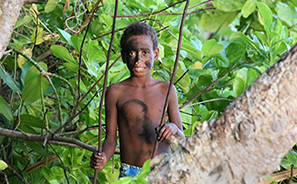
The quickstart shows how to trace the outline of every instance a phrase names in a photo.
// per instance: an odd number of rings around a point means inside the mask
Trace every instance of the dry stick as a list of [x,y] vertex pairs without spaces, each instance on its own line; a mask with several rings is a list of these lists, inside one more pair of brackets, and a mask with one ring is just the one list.
[[[78,115],[87,107],[85,106],[82,110],[74,115],[69,119],[68,120],[68,121],[58,128],[54,133],[55,134],[62,130],[64,128]],[[87,96],[96,85],[100,82],[104,75],[102,75],[97,81],[88,91],[80,100],[79,103]],[[120,56],[108,67],[110,68],[122,57]],[[93,99],[95,95],[91,98]]]
[[17,171],[8,164],[7,164],[9,171],[10,169],[13,173],[14,174],[23,182],[21,183],[29,184]]
[[169,9],[169,8],[181,3],[182,3],[187,0],[181,0],[183,1],[179,1],[175,3],[174,3],[163,9],[156,12],[153,12],[152,15],[157,14],[166,10]]
[[200,92],[192,98],[186,102],[181,106],[178,108],[181,109],[188,105],[189,104],[202,94],[206,92],[207,90],[208,92],[208,89],[212,86],[218,81],[232,71],[241,65],[247,63],[245,62],[241,63],[239,65],[235,66],[230,70],[220,77],[218,78],[207,87]]
[[[101,152],[102,150],[101,136],[102,124],[102,114],[103,102],[105,94],[106,89],[107,81],[109,66],[110,57],[112,49],[112,45],[114,37],[116,20],[117,14],[118,4],[118,0],[115,0],[115,6],[114,15],[115,15],[113,19],[112,34],[111,36],[109,48],[107,58],[105,74],[103,87],[101,101],[100,99],[99,114],[99,125],[98,132],[99,130],[98,139],[98,151]],[[97,179],[98,169],[95,169],[94,178],[93,183],[96,184]]]
[[69,180],[66,172],[66,168],[62,160],[56,151],[52,146],[52,145],[48,143],[48,144],[52,149],[55,153],[58,158],[63,166],[64,175],[65,175],[67,182],[69,184]]
[[[182,39],[183,27],[185,19],[187,13],[186,13],[188,8],[189,2],[189,0],[187,0],[184,10],[181,22],[179,36],[177,52],[175,63],[172,75],[169,86],[167,94],[165,101],[165,102],[162,115],[159,126],[157,128],[156,126],[157,137],[158,135],[160,130],[163,125],[164,125],[165,121],[163,121],[165,116],[166,110],[168,106],[169,97],[170,97],[171,90],[176,73],[178,62],[180,54],[181,45]],[[157,149],[158,145],[158,140],[156,137],[156,139],[153,152],[152,157],[153,158]]]
[[[88,24],[87,29],[83,38],[80,49],[79,61],[78,76],[78,101],[80,100],[81,96],[80,90],[81,74],[81,68],[82,58],[83,46],[88,32],[90,25],[92,21],[92,18],[90,18],[90,20]],[[78,107],[79,103],[77,102],[75,107],[73,111],[73,114],[75,114]],[[95,12],[95,11],[96,10],[92,11],[92,13],[91,17],[93,17],[93,16]]]
[[183,74],[174,84],[175,85],[188,73],[189,69],[187,69]]
[[202,2],[191,7],[188,8],[191,9],[192,9],[203,4],[205,4],[214,0],[208,0],[203,2]]
[[185,107],[197,105],[209,102],[215,101],[224,100],[232,102],[233,100],[225,98],[214,98],[216,99],[212,99],[199,102],[191,104],[186,105]]

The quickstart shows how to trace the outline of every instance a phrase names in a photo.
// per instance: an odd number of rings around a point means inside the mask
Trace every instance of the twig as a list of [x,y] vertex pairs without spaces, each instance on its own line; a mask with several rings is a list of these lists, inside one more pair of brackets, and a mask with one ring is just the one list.
[[[181,45],[182,39],[183,27],[185,19],[186,16],[189,3],[189,0],[187,0],[184,10],[181,22],[179,35],[178,46],[177,51],[176,58],[172,75],[168,89],[167,95],[165,101],[164,108],[163,106],[163,111],[159,126],[156,129],[157,135],[157,137],[161,128],[164,124],[165,123],[164,118],[165,118],[166,110],[168,106],[170,94],[171,94],[171,90],[174,80],[176,73],[178,62],[180,54]],[[152,158],[153,158],[157,149],[158,145],[158,140],[156,137],[156,139],[153,152],[152,154]]]
[[216,98],[214,99],[206,100],[204,101],[191,104],[189,104],[183,107],[185,107],[192,106],[201,104],[214,101],[223,100],[224,100],[232,102],[234,100],[223,98]]
[[[80,27],[79,29],[80,30],[76,32],[75,35],[78,35],[84,28],[90,21],[91,23],[92,16],[93,18],[94,13],[97,8],[103,7],[103,0],[98,0],[94,6],[94,7],[91,12],[91,15],[87,17],[87,18]],[[99,6],[99,3],[102,3],[102,6]]]
[[55,153],[55,154],[58,158],[63,166],[64,175],[65,175],[67,182],[69,184],[69,180],[67,175],[66,168],[62,160],[56,151],[52,146],[52,145],[48,143],[48,144],[52,149]]
[[0,172],[3,176],[4,174],[4,179],[6,183],[6,184],[10,184],[9,183],[7,176],[4,172],[0,170]]
[[[103,102],[105,94],[106,89],[107,81],[109,66],[110,57],[112,49],[112,45],[114,37],[116,21],[116,18],[118,6],[118,0],[115,0],[115,8],[114,13],[115,17],[113,19],[112,33],[110,41],[108,53],[107,58],[105,74],[103,87],[101,101],[100,99],[99,113],[99,117],[98,122],[99,120],[99,124],[98,147],[98,151],[101,152],[102,150],[101,136],[102,126],[102,114]],[[97,168],[95,171],[93,183],[96,184],[97,179],[97,175],[98,171]]]
[[200,92],[196,95],[186,102],[181,106],[178,108],[181,109],[188,105],[189,104],[202,94],[204,93],[212,86],[218,81],[232,71],[238,67],[243,64],[245,64],[245,62],[241,63],[240,64],[235,66],[230,70],[220,77],[218,78],[207,87]]
[[14,173],[12,174],[15,174],[23,183],[28,184],[29,184],[19,173],[8,164],[6,165],[9,167],[6,167]]
[[178,4],[185,2],[187,0],[181,0],[183,1],[179,1],[170,5],[163,9],[156,12],[151,13],[154,14],[152,15],[157,14],[166,10]]
[[[56,134],[57,133],[67,126],[80,112],[83,112],[81,111],[78,113],[77,113],[74,115],[69,119],[68,120],[68,121],[61,126],[54,132]],[[102,75],[97,81],[88,91],[80,100],[78,103],[80,103],[91,91],[96,85],[100,82],[104,75]],[[120,55],[109,67],[109,70],[121,57]]]
[[[89,22],[88,23],[87,29],[83,38],[80,49],[79,60],[78,76],[78,101],[79,101],[81,97],[80,89],[81,75],[81,69],[82,57],[83,47],[88,31],[89,30],[92,18],[95,12],[95,9],[98,7],[94,6],[96,7],[92,10],[92,14]],[[75,114],[78,107],[79,103],[77,102],[76,106],[74,107],[73,114]],[[97,3],[100,2],[99,0]]]
[[208,0],[203,2],[202,2],[196,5],[189,7],[189,9],[192,9],[203,4],[208,4],[206,3],[210,2],[214,0]]
[[62,112],[61,108],[60,99],[56,90],[51,80],[47,74],[49,72],[45,72],[41,66],[30,57],[28,55],[21,51],[11,46],[7,46],[7,48],[12,49],[17,53],[23,56],[24,57],[31,63],[39,70],[41,75],[47,79],[51,85],[53,89],[54,90],[58,100],[59,114],[58,112],[59,118],[62,124]]
[[187,69],[183,74],[174,84],[175,85],[188,73],[189,69]]
[[[117,18],[122,18],[137,17],[147,17],[152,15],[152,13],[143,13],[143,14],[127,15],[118,15]],[[216,9],[213,7],[209,8],[204,8],[197,10],[196,10],[192,12],[187,13],[187,15],[189,15],[203,11],[212,9]],[[168,13],[160,12],[162,13],[154,14],[155,15],[183,15],[183,13]],[[114,15],[109,15],[112,17],[114,17]]]

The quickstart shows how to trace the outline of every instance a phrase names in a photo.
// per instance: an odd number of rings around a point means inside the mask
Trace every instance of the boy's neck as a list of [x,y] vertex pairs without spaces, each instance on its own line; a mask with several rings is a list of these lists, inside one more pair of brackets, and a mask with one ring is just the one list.
[[131,85],[139,87],[143,87],[153,84],[154,81],[155,83],[155,79],[150,76],[146,76],[140,77],[131,76],[127,79],[130,81]]

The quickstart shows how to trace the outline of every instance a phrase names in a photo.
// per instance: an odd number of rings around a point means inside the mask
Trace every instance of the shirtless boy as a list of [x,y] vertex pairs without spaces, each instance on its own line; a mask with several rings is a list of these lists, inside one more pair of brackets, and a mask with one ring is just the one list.
[[[106,92],[105,106],[106,118],[106,137],[102,148],[102,152],[92,154],[90,165],[93,169],[103,170],[106,164],[114,153],[117,139],[117,125],[119,129],[121,165],[120,172],[120,177],[136,175],[143,165],[145,161],[151,158],[153,153],[154,145],[157,136],[155,129],[160,123],[163,108],[169,85],[169,82],[161,81],[152,78],[151,71],[153,63],[157,61],[159,52],[157,36],[155,30],[145,23],[135,22],[126,29],[121,39],[121,52],[124,63],[126,63],[130,73],[130,77],[123,81],[110,85]],[[182,124],[179,112],[177,96],[174,87],[170,96],[167,112],[170,121],[161,128],[158,138],[160,142],[157,149],[156,154],[165,153],[170,153],[170,147],[168,142],[174,134],[183,137]]]

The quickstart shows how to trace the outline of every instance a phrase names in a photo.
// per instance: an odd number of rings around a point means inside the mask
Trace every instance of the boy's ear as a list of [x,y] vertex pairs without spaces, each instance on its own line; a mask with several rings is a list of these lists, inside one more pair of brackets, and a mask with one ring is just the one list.
[[159,48],[156,48],[154,51],[154,62],[158,61],[159,53]]

